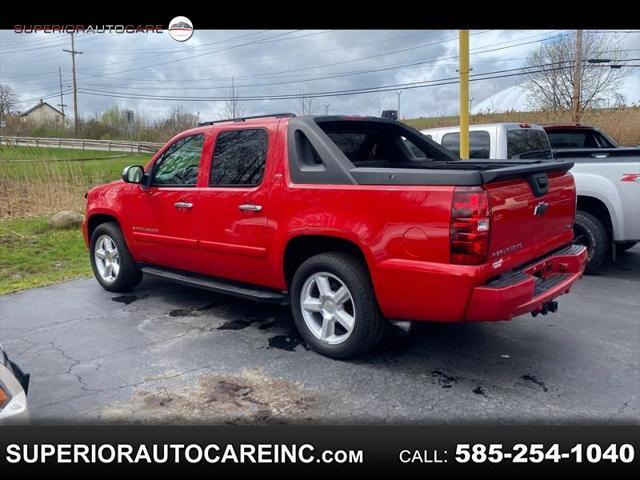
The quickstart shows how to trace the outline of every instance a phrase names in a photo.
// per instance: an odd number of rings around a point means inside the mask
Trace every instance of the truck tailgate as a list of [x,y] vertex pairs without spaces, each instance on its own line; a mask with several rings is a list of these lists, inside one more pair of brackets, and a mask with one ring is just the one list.
[[533,183],[537,180],[532,177],[493,182],[485,185],[487,191],[492,212],[488,261],[492,264],[496,273],[504,271],[537,258],[552,250],[567,244],[573,239],[572,227],[576,205],[575,185],[571,174],[563,172],[551,172],[546,177],[547,188],[537,188]]

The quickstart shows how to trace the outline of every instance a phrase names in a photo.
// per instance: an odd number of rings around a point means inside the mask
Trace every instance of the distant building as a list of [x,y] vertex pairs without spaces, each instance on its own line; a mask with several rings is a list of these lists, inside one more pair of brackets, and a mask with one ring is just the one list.
[[41,99],[35,106],[24,112],[20,115],[23,120],[27,120],[37,124],[52,123],[63,123],[65,115],[60,111]]

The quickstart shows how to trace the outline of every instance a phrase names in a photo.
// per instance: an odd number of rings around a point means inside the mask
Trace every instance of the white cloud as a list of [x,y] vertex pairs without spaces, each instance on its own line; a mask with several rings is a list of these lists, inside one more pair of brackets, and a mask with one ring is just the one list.
[[[141,116],[150,119],[162,116],[178,104],[201,114],[201,119],[214,118],[219,110],[219,102],[151,99],[116,98],[105,95],[189,97],[228,96],[233,76],[238,96],[285,95],[364,88],[450,78],[457,76],[457,31],[380,30],[370,31],[295,31],[291,30],[233,31],[196,30],[193,37],[185,43],[174,42],[167,34],[78,34],[75,48],[85,53],[77,56],[80,113],[83,117],[98,114],[113,105],[134,110]],[[69,34],[17,34],[12,31],[0,31],[0,82],[11,86],[24,102],[26,109],[40,98],[56,94],[59,90],[58,67],[63,70],[63,86],[68,89],[71,84],[71,58],[61,50],[69,47]],[[559,31],[473,31],[471,41],[473,74],[519,67],[528,52],[539,45],[539,41]],[[458,114],[458,86],[452,84],[435,87],[408,89],[401,93],[401,115],[408,117]],[[324,112],[328,103],[330,113],[379,114],[381,109],[396,108],[398,95],[392,90],[387,92],[318,98],[313,101],[318,113]],[[471,95],[474,104],[503,89],[519,83],[519,76],[471,83]],[[245,114],[298,110],[299,99],[245,102]],[[624,37],[625,48],[639,48],[640,36],[636,33]],[[53,104],[59,103],[59,96],[47,100]],[[71,96],[66,94],[65,103],[71,106]],[[355,74],[372,68],[378,71]],[[636,58],[640,51],[630,52]]]

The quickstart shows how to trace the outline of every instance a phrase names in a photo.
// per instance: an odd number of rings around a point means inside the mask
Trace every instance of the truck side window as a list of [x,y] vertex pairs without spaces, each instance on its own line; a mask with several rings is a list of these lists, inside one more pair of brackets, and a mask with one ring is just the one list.
[[204,135],[196,135],[179,139],[167,149],[153,167],[152,185],[161,186],[195,186],[197,181],[199,167],[204,139]]
[[209,184],[211,186],[257,186],[261,181],[264,174],[267,153],[268,135],[265,129],[240,129],[242,130],[225,131],[218,134],[212,161]]
[[545,132],[540,129],[532,129],[525,128],[521,129],[507,130],[507,158],[512,159],[547,159],[551,158],[551,146]]
[[[469,133],[469,151],[471,159],[486,159],[490,158],[490,136],[488,132],[482,131],[473,131]],[[442,146],[459,156],[460,152],[460,133],[448,133],[443,136],[442,142]]]

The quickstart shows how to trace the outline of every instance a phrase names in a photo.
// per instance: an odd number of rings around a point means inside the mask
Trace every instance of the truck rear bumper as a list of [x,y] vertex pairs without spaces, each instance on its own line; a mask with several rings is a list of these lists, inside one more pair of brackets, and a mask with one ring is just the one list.
[[579,245],[571,245],[549,255],[494,279],[482,286],[474,288],[471,296],[471,300],[465,316],[467,321],[486,321],[509,320],[516,316],[526,313],[542,311],[545,305],[560,295],[568,293],[571,287],[583,274],[587,259],[587,249]]

